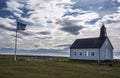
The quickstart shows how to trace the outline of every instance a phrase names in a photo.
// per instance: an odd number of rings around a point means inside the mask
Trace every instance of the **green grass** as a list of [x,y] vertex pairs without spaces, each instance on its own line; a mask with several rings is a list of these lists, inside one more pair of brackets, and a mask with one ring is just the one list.
[[68,61],[70,60],[66,61],[42,61],[38,60],[28,61],[22,58],[18,58],[16,62],[13,61],[13,57],[11,56],[0,56],[0,78],[120,78],[120,66],[119,64],[111,66],[107,65],[110,63],[106,63],[106,64],[101,66],[96,63],[98,62],[92,62],[76,61]]

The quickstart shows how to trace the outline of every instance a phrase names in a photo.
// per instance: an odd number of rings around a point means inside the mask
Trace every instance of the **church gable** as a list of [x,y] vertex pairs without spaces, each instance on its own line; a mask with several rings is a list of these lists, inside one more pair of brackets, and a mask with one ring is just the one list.
[[111,42],[108,37],[107,37],[103,45],[102,46],[105,44],[105,45],[111,47],[109,48],[114,49],[111,43]]

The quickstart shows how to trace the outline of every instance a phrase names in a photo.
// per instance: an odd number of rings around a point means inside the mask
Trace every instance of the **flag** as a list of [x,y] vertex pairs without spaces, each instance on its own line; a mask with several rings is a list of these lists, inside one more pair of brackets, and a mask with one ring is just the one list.
[[17,30],[25,30],[26,24],[25,24],[18,22],[17,23]]

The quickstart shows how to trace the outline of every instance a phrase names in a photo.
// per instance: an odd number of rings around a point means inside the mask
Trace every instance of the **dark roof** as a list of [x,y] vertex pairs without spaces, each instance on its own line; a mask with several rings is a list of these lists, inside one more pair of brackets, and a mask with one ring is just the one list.
[[78,39],[71,45],[70,49],[78,49],[91,48],[101,48],[102,45],[107,38],[107,36],[105,39],[95,38],[88,38],[82,39]]

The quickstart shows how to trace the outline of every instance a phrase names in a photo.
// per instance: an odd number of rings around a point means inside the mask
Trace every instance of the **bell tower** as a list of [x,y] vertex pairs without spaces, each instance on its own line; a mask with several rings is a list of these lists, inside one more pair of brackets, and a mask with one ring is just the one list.
[[101,39],[105,39],[107,36],[106,28],[105,28],[104,24],[103,24],[100,30],[100,34],[99,38]]

